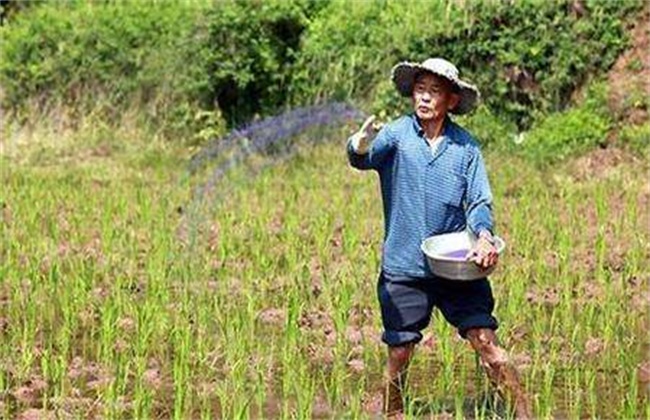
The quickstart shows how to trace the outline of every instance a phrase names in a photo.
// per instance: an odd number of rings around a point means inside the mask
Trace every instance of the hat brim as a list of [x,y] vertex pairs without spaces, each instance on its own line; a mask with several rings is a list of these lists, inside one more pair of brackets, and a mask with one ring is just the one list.
[[468,113],[477,107],[480,97],[480,92],[476,86],[460,79],[451,79],[445,75],[427,67],[422,66],[418,63],[402,62],[393,67],[391,77],[399,93],[405,97],[411,97],[416,75],[422,71],[428,72],[444,78],[456,85],[459,89],[460,101],[450,112],[457,115],[462,115]]

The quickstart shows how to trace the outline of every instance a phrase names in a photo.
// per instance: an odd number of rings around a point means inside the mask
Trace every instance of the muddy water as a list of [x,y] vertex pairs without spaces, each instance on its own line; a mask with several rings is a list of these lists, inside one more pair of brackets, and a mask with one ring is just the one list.
[[[625,418],[621,410],[622,402],[629,393],[630,384],[621,379],[627,375],[617,369],[601,370],[596,372],[593,388],[589,389],[584,379],[575,380],[576,372],[581,370],[580,366],[558,368],[553,375],[551,389],[551,399],[542,401],[544,391],[544,373],[540,372],[532,381],[527,371],[522,371],[521,376],[534,408],[536,415],[545,416],[548,410],[552,418]],[[512,418],[512,410],[489,383],[488,378],[481,367],[472,362],[456,366],[452,369],[454,375],[459,381],[454,381],[454,387],[462,387],[463,398],[462,403],[463,418],[474,419],[478,411],[480,418]],[[448,392],[442,389],[434,390],[436,373],[424,375],[420,372],[411,372],[409,386],[417,418],[445,418],[455,415],[459,403]],[[646,404],[649,402],[639,397],[639,404]],[[464,376],[464,383],[460,381]],[[541,405],[542,411],[538,412]]]
[[[447,367],[432,353],[427,354],[423,352],[415,355],[419,361],[409,373],[407,397],[407,404],[415,418],[430,419],[450,419],[456,417],[457,410],[461,409],[463,418],[513,418],[511,409],[491,386],[483,369],[473,357],[453,361],[453,366]],[[519,367],[523,384],[531,398],[535,415],[541,418],[624,418],[626,414],[621,412],[622,403],[629,395],[629,384],[625,378],[630,377],[629,373],[617,368],[609,369],[600,369],[588,364],[572,364],[564,366],[555,366],[550,385],[545,383],[548,377],[544,366],[529,367]],[[382,367],[372,366],[364,375],[365,398],[362,403],[364,412],[371,418],[381,410]],[[316,390],[313,406],[312,418],[339,418],[347,416],[350,404],[345,402],[331,403],[326,399],[327,389]],[[268,388],[265,405],[253,411],[256,417],[279,418],[285,405],[282,395],[282,385],[280,379]],[[585,376],[585,371],[594,371],[593,386],[589,386]],[[318,369],[319,373],[329,375],[330,371]],[[297,402],[291,401],[289,407],[297,406]],[[545,394],[550,388],[550,395]]]

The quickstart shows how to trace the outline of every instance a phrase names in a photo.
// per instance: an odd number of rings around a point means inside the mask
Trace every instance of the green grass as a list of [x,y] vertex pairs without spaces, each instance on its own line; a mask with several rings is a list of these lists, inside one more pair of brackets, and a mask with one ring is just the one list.
[[[367,418],[366,402],[379,390],[386,348],[378,341],[380,322],[375,290],[383,225],[377,176],[358,172],[346,165],[342,133],[329,144],[304,148],[294,160],[263,171],[252,181],[235,183],[211,197],[220,201],[200,214],[189,211],[190,187],[183,164],[189,152],[116,139],[112,155],[86,159],[82,147],[72,148],[68,156],[43,164],[32,154],[3,158],[0,260],[0,361],[0,417],[10,418],[30,408],[44,409],[61,417],[208,418]],[[594,173],[585,178],[575,177],[571,165],[538,170],[515,157],[487,154],[499,233],[508,243],[508,250],[492,280],[501,328],[498,334],[521,368],[538,417],[650,418],[650,407],[639,399],[635,368],[644,358],[642,341],[647,332],[647,307],[641,299],[648,273],[647,193],[647,161],[627,160],[613,171]],[[411,369],[410,415],[419,416],[447,412],[456,417],[494,418],[492,396],[469,348],[437,314],[427,332],[434,336],[433,345],[419,347]]]

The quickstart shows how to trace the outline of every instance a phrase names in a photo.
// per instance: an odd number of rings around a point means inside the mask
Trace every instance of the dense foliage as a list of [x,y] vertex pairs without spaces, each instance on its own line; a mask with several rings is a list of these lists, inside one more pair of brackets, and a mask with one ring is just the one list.
[[398,97],[388,77],[391,66],[402,60],[421,60],[430,56],[444,56],[459,65],[462,75],[481,87],[485,107],[465,122],[483,132],[483,143],[495,142],[504,133],[525,130],[537,125],[549,115],[561,113],[588,81],[605,73],[628,43],[626,28],[643,3],[639,0],[609,1],[605,0],[575,1],[462,2],[446,1],[417,2],[407,7],[396,1],[361,2],[337,0],[250,1],[230,0],[211,3],[162,2],[46,2],[14,14],[0,29],[0,84],[3,92],[2,107],[17,117],[30,118],[61,109],[74,116],[92,112],[118,124],[125,111],[133,108],[144,121],[168,138],[188,138],[203,142],[238,124],[295,106],[337,100],[350,101],[386,119],[402,111],[409,103]]
[[553,113],[533,126],[531,130],[520,138],[524,153],[531,159],[546,163],[559,161],[568,156],[585,151],[596,146],[605,144],[607,135],[613,123],[606,106],[606,91],[603,85],[597,84],[591,87],[585,100],[579,105],[562,112]]
[[430,55],[432,51],[457,63],[482,89],[486,102],[491,109],[514,120],[523,128],[529,127],[536,113],[562,110],[569,104],[572,93],[592,75],[601,74],[611,67],[626,45],[626,27],[623,19],[637,6],[633,1],[621,1],[593,0],[583,6],[577,2],[541,1],[514,2],[510,4],[499,2],[470,2],[468,6],[470,19],[446,32],[433,34],[422,40],[416,40],[411,50],[419,60]]
[[84,111],[91,104],[95,104],[99,95],[115,107],[138,98],[143,105],[155,100],[172,82],[171,70],[181,70],[173,52],[178,40],[186,37],[193,25],[193,15],[190,9],[165,2],[152,7],[144,3],[133,2],[127,7],[110,3],[102,4],[52,3],[29,9],[23,14],[19,14],[2,29],[2,44],[0,66],[0,82],[5,92],[4,106],[14,110],[26,104],[30,99],[41,98],[40,105],[60,104],[78,107]]
[[308,18],[317,8],[319,4],[301,0],[291,2],[275,1],[237,1],[220,5],[208,11],[204,20],[204,27],[200,29],[200,63],[205,83],[197,93],[208,106],[211,101],[222,109],[229,122],[241,123],[257,113],[269,113],[284,105],[287,100],[286,93],[291,82],[292,65],[298,53],[301,36],[308,24]]

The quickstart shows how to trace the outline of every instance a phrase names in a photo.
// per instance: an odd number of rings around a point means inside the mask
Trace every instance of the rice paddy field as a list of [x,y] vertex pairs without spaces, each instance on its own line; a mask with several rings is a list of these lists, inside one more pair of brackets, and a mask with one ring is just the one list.
[[[327,131],[326,141],[302,147],[294,157],[255,172],[236,171],[216,185],[210,195],[193,196],[194,187],[207,179],[205,174],[187,175],[189,151],[164,145],[74,148],[26,154],[20,159],[3,156],[0,237],[0,418],[376,418],[386,351],[380,340],[381,325],[375,291],[383,227],[378,181],[374,172],[361,173],[348,166],[343,144],[350,129]],[[609,147],[546,169],[538,169],[506,153],[485,152],[494,194],[498,232],[509,244],[492,279],[500,322],[499,337],[520,370],[537,418],[650,418],[647,396],[649,239],[648,234],[648,161]],[[470,347],[436,313],[411,366],[406,418],[508,418],[512,415],[489,386]]]

